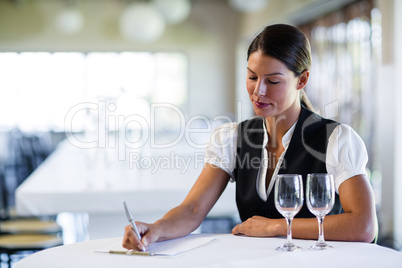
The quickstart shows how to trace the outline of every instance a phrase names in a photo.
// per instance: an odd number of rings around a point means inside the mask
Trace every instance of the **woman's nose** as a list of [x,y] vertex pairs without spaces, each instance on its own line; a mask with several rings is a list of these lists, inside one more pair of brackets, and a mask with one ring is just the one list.
[[259,81],[256,85],[254,92],[255,95],[258,96],[264,96],[266,93],[266,85],[264,83],[260,82]]

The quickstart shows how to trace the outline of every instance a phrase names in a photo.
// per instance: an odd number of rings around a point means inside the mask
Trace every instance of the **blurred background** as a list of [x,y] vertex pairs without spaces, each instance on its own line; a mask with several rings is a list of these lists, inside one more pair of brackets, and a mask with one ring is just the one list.
[[[246,54],[249,43],[264,26],[275,23],[287,23],[297,26],[307,34],[312,46],[313,66],[306,91],[315,107],[321,114],[352,126],[365,141],[369,154],[368,172],[375,192],[380,228],[378,243],[399,250],[402,246],[402,195],[402,181],[399,168],[402,163],[402,126],[401,83],[397,80],[402,73],[402,17],[402,0],[394,0],[138,0],[0,0],[0,164],[4,166],[9,205],[13,207],[15,189],[53,152],[59,143],[72,133],[90,133],[93,124],[87,104],[95,104],[94,110],[99,111],[101,102],[111,117],[139,115],[146,119],[153,117],[152,131],[156,131],[161,138],[176,132],[182,118],[188,121],[195,117],[212,122],[214,127],[224,120],[241,121],[254,115],[245,90],[246,66]],[[122,130],[117,120],[109,120],[106,131],[117,132]],[[152,114],[152,104],[170,104]]]

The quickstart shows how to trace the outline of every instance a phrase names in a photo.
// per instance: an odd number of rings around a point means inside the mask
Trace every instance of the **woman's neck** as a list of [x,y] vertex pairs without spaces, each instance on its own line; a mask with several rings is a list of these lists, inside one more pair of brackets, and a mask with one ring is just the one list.
[[269,145],[276,147],[275,145],[282,145],[282,138],[298,119],[300,115],[301,110],[301,106],[300,106],[292,111],[286,111],[280,115],[268,117],[265,118],[265,121],[269,139]]

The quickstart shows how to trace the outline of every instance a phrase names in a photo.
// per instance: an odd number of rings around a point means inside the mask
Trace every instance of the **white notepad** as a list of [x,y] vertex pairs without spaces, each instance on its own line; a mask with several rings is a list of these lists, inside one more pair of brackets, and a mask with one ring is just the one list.
[[131,255],[139,255],[162,256],[176,256],[206,245],[216,239],[213,237],[203,237],[203,236],[191,234],[185,237],[154,243],[149,246],[147,252],[128,251],[121,246],[121,242],[118,244],[110,245],[108,248],[95,251],[95,252],[108,253],[124,254]]

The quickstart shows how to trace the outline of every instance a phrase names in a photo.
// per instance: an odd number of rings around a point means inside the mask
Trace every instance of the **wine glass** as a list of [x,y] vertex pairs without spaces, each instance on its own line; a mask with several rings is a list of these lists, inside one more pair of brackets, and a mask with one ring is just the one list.
[[276,250],[281,251],[293,251],[301,249],[292,242],[292,232],[291,227],[293,218],[300,210],[303,204],[303,187],[302,176],[297,174],[281,174],[276,176],[275,193],[275,206],[278,211],[286,218],[287,228],[287,241],[281,246],[276,248]]
[[307,178],[306,193],[306,198],[307,206],[311,213],[317,217],[319,228],[319,237],[317,242],[313,245],[309,247],[309,249],[320,250],[333,247],[326,243],[324,239],[324,235],[323,224],[324,218],[332,209],[334,205],[335,197],[335,189],[333,176],[331,174],[319,173],[312,174],[308,174]]

